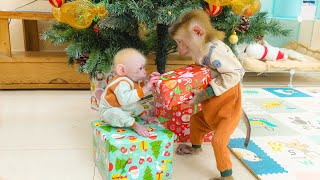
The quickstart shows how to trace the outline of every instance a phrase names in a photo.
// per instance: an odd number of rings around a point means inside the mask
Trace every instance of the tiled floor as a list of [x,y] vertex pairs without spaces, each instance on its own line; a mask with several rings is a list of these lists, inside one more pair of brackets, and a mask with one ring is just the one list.
[[[92,155],[92,147],[90,121],[98,118],[97,112],[90,109],[89,91],[56,91],[44,90],[24,91],[0,91],[0,180],[65,180],[74,179],[81,180],[102,179],[96,169],[95,171]],[[204,152],[197,156],[174,156],[173,177],[174,180],[206,180],[219,174],[216,168],[213,151],[210,144],[204,145]],[[251,73],[246,75],[244,82],[244,86],[286,86],[289,78],[286,74],[263,76],[258,77]],[[232,154],[233,167],[235,179],[245,180],[256,179]],[[320,85],[320,78],[319,74],[300,75],[295,76],[294,84],[298,86],[311,86]]]
[[[101,179],[98,171],[94,169],[94,165],[92,155],[92,148],[90,122],[98,117],[97,113],[90,109],[89,100],[89,91],[0,91],[0,180],[72,180],[70,179],[84,180]],[[219,174],[216,168],[213,152],[210,145],[205,145],[204,152],[197,156],[174,156],[173,180],[206,180]],[[232,154],[234,175],[236,179],[256,179]]]
[[[74,179],[81,180],[102,179],[95,168],[92,156],[92,147],[90,121],[98,118],[97,112],[90,109],[89,99],[90,91],[65,91],[35,90],[33,91],[0,91],[0,180],[68,180]],[[209,143],[204,146],[204,152],[197,156],[174,156],[173,177],[174,180],[206,180],[219,174],[216,168],[213,151]],[[276,77],[273,75],[256,77],[254,74],[247,74],[244,80],[244,86],[286,86],[289,78],[285,73]],[[232,155],[233,167],[235,179],[243,179],[248,180],[256,178],[241,164],[241,162]],[[298,74],[295,79],[295,85],[302,85],[309,86],[320,85],[319,74],[314,74],[307,78]]]

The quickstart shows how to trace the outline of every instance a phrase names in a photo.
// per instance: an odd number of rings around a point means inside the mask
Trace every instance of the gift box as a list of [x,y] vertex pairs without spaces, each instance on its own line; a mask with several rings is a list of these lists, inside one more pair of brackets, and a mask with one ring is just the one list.
[[144,109],[147,113],[148,115],[153,116],[154,116],[154,106],[155,108],[154,100],[153,96],[148,97],[144,98],[137,103],[141,104],[144,108]]
[[212,78],[210,74],[210,69],[206,67],[194,65],[189,65],[176,70],[166,73],[161,76],[159,81],[153,91],[153,95],[156,101],[165,106],[169,108],[184,103],[192,98],[191,90],[193,89],[197,90],[198,89],[205,89]]
[[[155,114],[165,127],[175,133],[176,137],[175,142],[190,142],[190,117],[194,114],[198,113],[201,109],[201,104],[192,106],[185,104],[178,105],[173,107],[170,109],[157,102],[155,104]],[[206,142],[211,142],[211,141],[213,134],[212,132],[204,136],[203,141]]]
[[150,132],[151,136],[147,138],[140,136],[130,128],[117,128],[111,127],[98,120],[92,122],[93,132],[93,142],[94,148],[93,152],[95,163],[104,180],[117,180],[124,179],[128,180],[137,179],[139,180],[144,179],[149,180],[172,179],[172,173],[173,142],[175,137],[174,133],[166,129],[160,124],[148,124],[143,121],[137,119],[138,123],[144,125]]
[[108,84],[112,81],[113,77],[114,77],[112,73],[97,73],[96,77],[92,78],[91,81],[90,92],[91,90],[91,107],[93,110],[97,110],[99,109],[99,105],[101,96],[105,89]]

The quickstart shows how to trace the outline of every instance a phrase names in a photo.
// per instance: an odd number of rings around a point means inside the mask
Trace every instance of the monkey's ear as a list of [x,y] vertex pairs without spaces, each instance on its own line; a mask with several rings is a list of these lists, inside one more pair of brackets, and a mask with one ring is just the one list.
[[205,33],[205,31],[203,27],[202,27],[197,23],[192,23],[191,26],[191,31],[197,35],[198,36],[203,36]]
[[122,64],[118,64],[115,69],[117,75],[124,76],[126,74],[126,70],[124,65]]

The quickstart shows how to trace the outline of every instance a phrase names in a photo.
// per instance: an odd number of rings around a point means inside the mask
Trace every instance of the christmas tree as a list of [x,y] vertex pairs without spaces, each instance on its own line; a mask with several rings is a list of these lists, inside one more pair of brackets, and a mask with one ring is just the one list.
[[[232,1],[228,0],[205,0],[201,3],[203,7],[211,17],[211,20],[213,27],[224,32],[225,32],[226,37],[224,41],[237,55],[236,48],[236,44],[248,44],[256,42],[262,40],[265,35],[272,36],[280,37],[284,37],[289,36],[290,30],[283,28],[279,21],[275,19],[268,19],[268,12],[259,12],[261,5],[259,0],[236,0]],[[235,35],[232,34],[235,33],[236,37],[234,40]]]
[[144,173],[143,179],[146,180],[152,180],[153,179],[152,172],[151,168],[148,166],[147,166]]
[[160,153],[160,150],[162,141],[160,140],[158,141],[154,141],[150,143],[150,144],[152,148],[151,149],[153,154],[156,159],[157,159]]
[[[226,37],[225,42],[235,51],[235,44],[230,43],[229,39],[233,32],[238,32],[239,43],[250,43],[254,42],[265,35],[278,36],[286,36],[290,31],[284,30],[279,22],[275,20],[268,20],[266,12],[259,12],[252,16],[244,16],[244,11],[247,15],[253,12],[248,10],[248,4],[254,5],[261,2],[258,0],[156,0],[92,0],[93,4],[104,3],[109,15],[104,19],[95,18],[95,20],[87,29],[78,29],[63,23],[53,23],[48,30],[42,35],[42,39],[49,40],[55,44],[68,44],[66,51],[69,59],[68,64],[78,64],[77,71],[88,73],[91,77],[95,77],[98,72],[108,72],[111,67],[113,57],[117,51],[123,48],[130,47],[136,48],[146,54],[151,53],[156,55],[157,70],[161,73],[165,73],[165,66],[168,54],[176,51],[176,46],[173,40],[169,39],[168,34],[168,28],[172,22],[176,20],[180,15],[192,9],[205,9],[211,17],[213,26],[217,29],[226,32]],[[74,0],[66,0],[66,4]],[[234,41],[236,36],[232,36]]]
[[125,159],[121,159],[117,158],[116,161],[116,166],[115,164],[116,171],[120,171],[119,170],[124,168],[127,162]]
[[[66,52],[69,59],[68,64],[72,65],[73,64],[78,63],[77,71],[88,73],[91,77],[95,77],[98,72],[108,72],[112,65],[112,61],[114,54],[120,49],[128,47],[133,47],[143,51],[146,49],[144,43],[140,39],[138,35],[138,24],[136,23],[136,19],[128,14],[128,16],[122,20],[132,22],[131,24],[127,24],[123,23],[121,27],[115,28],[109,28],[99,29],[98,24],[101,20],[97,20],[91,24],[91,26],[85,29],[78,29],[63,23],[54,23],[51,25],[49,30],[42,34],[42,39],[49,40],[54,44],[67,44]],[[95,0],[94,3],[98,3],[102,0]],[[71,2],[70,0],[65,3]]]
[[[178,18],[181,14],[186,12],[192,9],[200,8],[199,0],[125,0],[121,1],[108,1],[107,7],[111,15],[102,22],[100,27],[105,28],[123,29],[133,23],[137,23],[139,32],[139,36],[141,40],[143,40],[147,48],[147,52],[154,53],[156,57],[157,70],[161,73],[165,73],[165,66],[168,54],[175,51],[175,45],[174,41],[169,38],[168,33],[168,28],[171,23]],[[133,21],[127,18],[129,16],[133,17],[136,21]]]

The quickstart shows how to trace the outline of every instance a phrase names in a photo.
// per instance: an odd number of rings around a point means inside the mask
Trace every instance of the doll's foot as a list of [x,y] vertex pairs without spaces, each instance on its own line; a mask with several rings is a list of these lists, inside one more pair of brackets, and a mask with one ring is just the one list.
[[138,123],[135,122],[132,127],[132,129],[140,135],[144,137],[148,137],[150,136],[148,130],[144,127]]
[[233,176],[231,175],[229,176],[216,178],[212,178],[208,180],[234,180]]
[[176,154],[180,155],[191,154],[189,155],[194,155],[199,154],[202,150],[201,146],[200,148],[194,148],[191,146],[185,144],[181,144],[177,147]]

